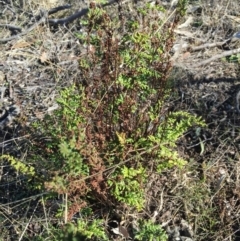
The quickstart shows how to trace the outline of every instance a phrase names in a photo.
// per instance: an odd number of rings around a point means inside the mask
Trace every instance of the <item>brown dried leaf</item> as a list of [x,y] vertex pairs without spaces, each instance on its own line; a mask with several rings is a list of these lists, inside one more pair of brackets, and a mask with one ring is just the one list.
[[42,63],[43,63],[47,62],[49,58],[48,59],[48,54],[45,52],[44,51],[40,57],[41,64]]

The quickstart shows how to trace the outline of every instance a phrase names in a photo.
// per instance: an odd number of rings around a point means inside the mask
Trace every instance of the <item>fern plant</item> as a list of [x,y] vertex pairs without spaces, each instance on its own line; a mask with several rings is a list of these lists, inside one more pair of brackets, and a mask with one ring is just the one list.
[[[158,171],[175,166],[181,168],[186,162],[179,157],[175,149],[177,140],[192,124],[203,125],[200,119],[185,112],[171,112],[165,109],[165,104],[172,90],[168,88],[168,76],[171,69],[170,52],[174,39],[174,31],[185,9],[184,1],[182,0],[171,19],[160,18],[165,11],[161,6],[150,4],[136,10],[137,14],[130,17],[128,21],[111,16],[104,9],[92,3],[87,18],[82,21],[86,34],[79,37],[86,48],[86,54],[82,56],[79,65],[81,80],[61,91],[58,101],[59,109],[53,117],[46,118],[41,130],[52,137],[51,141],[42,144],[46,151],[46,157],[52,164],[49,169],[49,181],[45,182],[46,188],[62,194],[67,192],[70,202],[75,203],[69,211],[69,220],[83,203],[89,200],[100,200],[104,203],[108,200],[124,203],[140,211],[144,206],[144,185],[147,180],[147,174],[153,166]],[[109,170],[113,170],[107,177],[105,173]],[[120,10],[119,17],[126,13]]]
[[70,223],[67,224],[62,231],[58,231],[56,237],[57,235],[56,240],[61,241],[76,241],[80,240],[84,241],[91,240],[108,241],[109,240],[104,229],[103,224],[103,220],[97,219],[90,222],[86,220],[78,220],[76,224]]
[[35,171],[34,167],[30,166],[27,165],[17,159],[12,156],[5,154],[0,156],[0,160],[7,160],[14,169],[18,172],[20,172],[28,176],[29,178],[30,179],[35,176]]
[[168,237],[166,233],[159,224],[155,224],[150,221],[143,221],[141,220],[140,222],[139,231],[136,232],[135,237],[137,239],[141,241],[167,241],[168,239]]
[[115,170],[114,174],[111,179],[108,180],[108,184],[111,190],[111,192],[117,200],[135,208],[140,211],[144,206],[145,199],[144,198],[144,191],[143,187],[145,182],[146,182],[146,170],[142,167],[138,167],[137,169],[131,168],[125,167],[127,166],[123,166],[116,171]]

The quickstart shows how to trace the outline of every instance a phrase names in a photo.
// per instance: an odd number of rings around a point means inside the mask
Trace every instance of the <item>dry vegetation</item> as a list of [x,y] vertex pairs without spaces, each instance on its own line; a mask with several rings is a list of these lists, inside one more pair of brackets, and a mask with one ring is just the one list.
[[[2,0],[0,4],[0,68],[1,102],[6,105],[5,100],[20,107],[21,113],[17,121],[0,129],[0,146],[2,155],[8,154],[20,160],[28,166],[33,166],[37,172],[36,179],[28,179],[29,169],[21,172],[16,171],[4,158],[0,166],[0,240],[56,240],[56,233],[63,229],[66,223],[75,222],[83,217],[82,210],[87,207],[92,209],[92,214],[88,217],[91,221],[98,218],[103,219],[106,232],[111,240],[121,240],[121,236],[108,232],[108,220],[117,220],[128,229],[131,237],[137,221],[141,219],[152,220],[155,224],[162,225],[168,236],[168,240],[193,240],[236,241],[240,239],[240,117],[237,94],[240,89],[239,53],[240,43],[239,35],[232,40],[233,35],[238,32],[240,24],[239,12],[240,8],[238,0],[203,0],[189,1],[187,13],[174,30],[174,42],[165,47],[173,67],[169,75],[167,66],[165,71],[168,82],[164,80],[164,88],[169,82],[172,87],[172,92],[164,106],[166,112],[183,110],[201,117],[208,124],[204,127],[191,127],[178,141],[177,146],[178,154],[188,162],[184,168],[169,168],[159,173],[155,171],[149,172],[145,187],[145,206],[140,212],[125,205],[110,196],[105,181],[115,170],[107,169],[101,162],[109,154],[99,155],[98,149],[106,151],[104,144],[107,138],[111,139],[111,134],[119,129],[110,130],[102,122],[104,109],[98,112],[100,126],[98,136],[94,132],[94,128],[88,127],[88,139],[97,144],[96,151],[85,155],[93,162],[97,160],[91,173],[94,177],[88,179],[92,190],[90,199],[87,204],[81,196],[89,194],[87,181],[78,183],[80,177],[64,176],[68,181],[74,183],[68,193],[59,186],[53,187],[50,180],[61,174],[61,166],[49,175],[48,168],[53,168],[49,162],[55,149],[45,145],[52,137],[37,132],[32,125],[49,114],[54,118],[54,112],[59,106],[55,101],[63,87],[70,87],[73,83],[82,84],[81,79],[101,79],[97,68],[87,76],[80,64],[87,51],[86,47],[76,34],[85,34],[87,29],[80,24],[80,19],[84,18],[86,14],[72,21],[59,24],[54,19],[64,19],[78,11],[88,8],[88,4],[83,1],[35,1],[31,0],[19,1]],[[136,7],[141,5],[145,1],[134,1],[129,0],[104,6],[111,17],[122,11],[126,22],[134,16]],[[166,16],[170,18],[176,9],[167,1],[158,1],[167,9]],[[45,16],[46,11],[64,5],[65,9]],[[46,122],[45,129],[51,131],[55,122]],[[127,135],[131,128],[126,123],[123,132]],[[95,89],[89,87],[88,96],[94,95]],[[124,158],[129,158],[129,154],[132,150],[128,149],[124,154]],[[102,88],[101,82],[94,87]],[[94,53],[95,49],[90,49],[90,53]],[[85,149],[93,148],[90,144]],[[75,240],[69,237],[64,240]],[[66,4],[72,4],[71,9]],[[85,107],[91,107],[88,102]],[[149,166],[154,169],[152,162]],[[42,19],[40,24],[35,23]],[[111,49],[113,55],[115,50]]]

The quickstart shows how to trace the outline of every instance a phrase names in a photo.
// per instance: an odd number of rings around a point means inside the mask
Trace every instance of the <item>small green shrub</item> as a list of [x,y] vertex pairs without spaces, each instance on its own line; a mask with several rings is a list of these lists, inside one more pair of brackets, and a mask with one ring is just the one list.
[[141,241],[167,241],[168,239],[168,237],[166,233],[159,224],[155,224],[150,221],[141,221],[140,223],[139,230],[140,231],[136,232],[135,238]]
[[104,229],[103,224],[102,226],[103,222],[104,221],[96,219],[91,222],[83,220],[79,220],[78,219],[77,224],[69,223],[65,226],[63,230],[57,235],[57,240],[62,241],[74,241],[83,240],[81,241],[88,240],[92,240],[107,241],[109,240]]
[[125,203],[132,207],[136,207],[138,211],[139,210],[141,210],[144,206],[144,192],[143,185],[146,181],[146,170],[142,167],[138,167],[137,169],[129,168],[125,166],[123,166],[114,172],[114,174],[111,179],[108,180],[108,184],[111,190],[111,192],[115,197],[118,201]]
[[[45,154],[48,161],[48,179],[45,183],[45,187],[60,194],[66,193],[69,198],[70,206],[68,220],[90,200],[100,200],[104,203],[110,200],[114,203],[124,203],[140,211],[144,206],[144,186],[150,168],[160,172],[165,169],[174,167],[181,168],[187,163],[180,157],[175,149],[177,141],[186,130],[193,125],[204,125],[200,119],[185,112],[171,112],[164,106],[171,92],[168,83],[168,76],[171,69],[170,53],[174,40],[174,30],[185,11],[186,1],[179,1],[179,6],[169,20],[160,17],[165,11],[163,6],[148,4],[143,8],[138,8],[135,15],[129,16],[128,22],[110,15],[103,9],[97,5],[91,4],[87,19],[82,20],[82,24],[85,28],[86,35],[77,35],[86,48],[86,54],[82,55],[79,65],[81,80],[62,90],[58,102],[60,107],[53,117],[46,118],[39,128],[46,134],[51,137],[50,141],[41,144],[41,148],[45,150]],[[126,13],[120,11],[119,17]],[[107,175],[108,170],[113,170]]]

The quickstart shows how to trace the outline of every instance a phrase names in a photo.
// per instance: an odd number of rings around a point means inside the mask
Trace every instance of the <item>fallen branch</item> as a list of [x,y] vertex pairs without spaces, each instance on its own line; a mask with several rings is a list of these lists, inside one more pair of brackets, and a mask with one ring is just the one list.
[[[48,22],[50,25],[65,25],[72,22],[76,19],[81,17],[85,15],[89,12],[89,8],[85,8],[81,10],[72,15],[62,19],[49,19]],[[118,0],[109,0],[108,3],[106,3],[99,6],[104,7],[105,7],[110,5],[116,2],[118,2]]]
[[206,60],[202,61],[199,63],[193,66],[194,67],[199,67],[203,65],[205,65],[217,60],[218,59],[229,56],[234,55],[238,53],[240,53],[240,48],[237,49],[226,51],[220,54],[218,54]]
[[23,30],[21,28],[13,25],[7,24],[0,24],[0,27],[6,28],[12,31],[16,31],[20,32]]
[[203,49],[216,47],[220,47],[226,44],[229,44],[231,42],[232,38],[231,38],[229,39],[228,39],[224,41],[212,43],[208,43],[198,46],[194,47],[190,47],[190,51],[198,51]]
[[80,11],[79,11],[72,15],[66,18],[60,19],[48,19],[48,23],[51,25],[65,25],[69,23],[74,21],[74,20],[83,16],[88,13],[89,9],[87,8],[85,8]]
[[21,36],[25,35],[37,27],[37,26],[46,21],[48,15],[49,14],[45,11],[40,14],[42,15],[39,20],[27,29],[25,31],[21,32],[16,35],[9,37],[8,38],[0,39],[0,43],[4,43],[17,38]]
[[[50,11],[43,11],[42,16],[40,16],[40,19],[30,27],[24,31],[21,30],[21,28],[15,26],[7,25],[2,26],[7,28],[11,27],[10,26],[15,29],[17,29],[20,33],[10,37],[2,39],[0,39],[0,43],[4,43],[17,38],[21,36],[25,35],[34,29],[39,25],[42,23],[46,22],[51,25],[65,25],[69,23],[74,21],[74,20],[83,16],[87,14],[89,10],[89,8],[85,8],[79,11],[68,17],[61,19],[48,19],[48,17],[49,15],[68,8],[71,8],[71,5],[63,5],[65,6],[61,6],[48,10]],[[102,6],[100,7],[105,7],[112,4],[116,2],[118,2],[118,0],[109,0],[108,3],[100,5]],[[38,19],[39,17],[39,16],[35,18]]]

